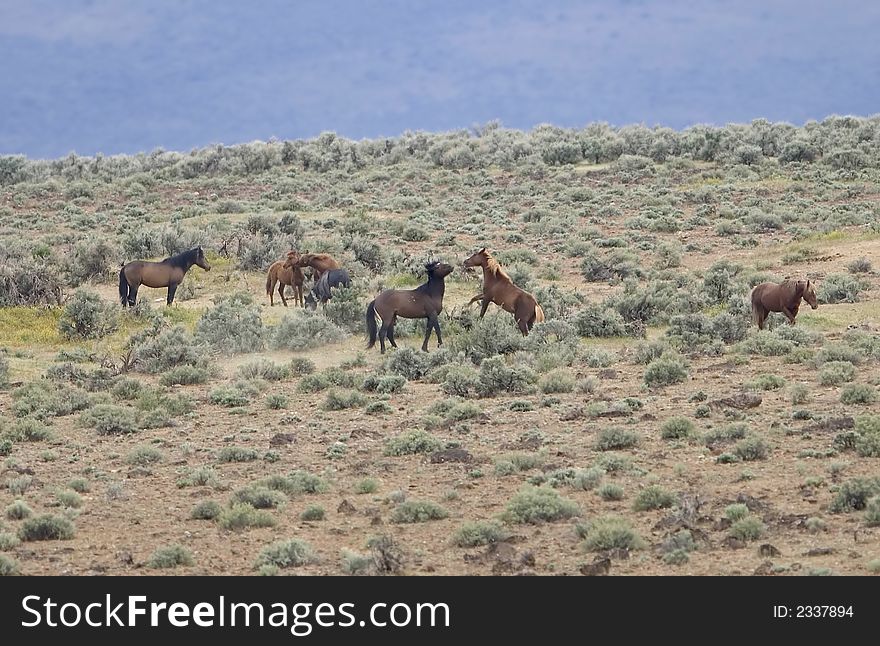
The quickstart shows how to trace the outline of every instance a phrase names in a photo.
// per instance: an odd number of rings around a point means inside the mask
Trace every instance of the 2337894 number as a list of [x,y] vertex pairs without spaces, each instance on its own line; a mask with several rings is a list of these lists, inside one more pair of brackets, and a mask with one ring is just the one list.
[[796,606],[796,607],[795,617],[800,618],[814,618],[828,617],[832,618],[839,617],[853,617],[853,610],[852,606],[816,605]]

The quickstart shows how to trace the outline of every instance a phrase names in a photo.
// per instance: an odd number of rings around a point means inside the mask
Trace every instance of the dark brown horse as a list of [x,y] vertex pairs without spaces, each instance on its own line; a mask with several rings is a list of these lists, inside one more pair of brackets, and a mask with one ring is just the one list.
[[483,248],[464,261],[464,266],[470,268],[480,266],[483,270],[483,285],[482,292],[471,299],[467,305],[482,300],[480,319],[484,316],[490,302],[494,302],[508,312],[513,313],[517,325],[524,336],[531,330],[535,323],[544,321],[544,314],[533,295],[514,284],[511,279],[498,262],[487,249]]
[[119,276],[119,295],[123,307],[135,305],[138,290],[141,285],[153,288],[167,287],[167,306],[172,304],[176,290],[186,274],[193,265],[197,265],[207,271],[211,269],[200,246],[158,262],[142,261],[133,261],[122,266]]
[[[270,266],[267,273],[266,286],[266,290],[270,300],[270,305],[274,306],[273,294],[276,283],[278,283],[278,292],[285,308],[287,304],[284,293],[285,288],[288,284],[293,288],[295,304],[304,307],[303,290],[304,276],[302,270],[298,267],[287,267],[287,261],[277,261]],[[297,252],[288,252],[288,259],[289,259]]]
[[332,269],[339,269],[341,265],[330,255],[325,253],[317,254],[305,253],[301,255],[291,251],[294,255],[288,254],[288,258],[284,265],[285,268],[310,266],[313,270],[313,279],[316,283],[325,271]]
[[[425,338],[421,349],[426,352],[432,328],[436,333],[439,348],[442,344],[442,340],[438,317],[442,309],[442,303],[445,290],[444,278],[453,271],[453,266],[444,263],[434,262],[425,265],[428,275],[428,281],[414,290],[397,290],[391,289],[383,291],[368,306],[366,312],[366,323],[369,343],[366,348],[372,348],[375,344],[377,336],[380,342],[381,353],[385,353],[385,340],[386,336],[393,347],[397,348],[394,338],[394,326],[398,316],[405,318],[427,318]],[[381,328],[377,329],[376,315],[382,320]]]
[[751,300],[753,319],[759,329],[763,329],[764,324],[769,312],[781,312],[788,318],[790,325],[795,325],[795,321],[802,298],[815,310],[818,306],[817,297],[813,284],[809,281],[797,280],[799,281],[786,280],[779,284],[767,282],[756,285],[751,292]]

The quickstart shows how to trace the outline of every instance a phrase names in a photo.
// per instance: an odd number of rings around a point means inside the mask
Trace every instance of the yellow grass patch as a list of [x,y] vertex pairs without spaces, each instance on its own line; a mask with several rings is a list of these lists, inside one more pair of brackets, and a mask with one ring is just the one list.
[[58,329],[58,323],[62,313],[62,308],[16,307],[0,308],[0,346],[15,348],[38,346],[48,346],[57,347],[70,344],[67,340],[63,338]]

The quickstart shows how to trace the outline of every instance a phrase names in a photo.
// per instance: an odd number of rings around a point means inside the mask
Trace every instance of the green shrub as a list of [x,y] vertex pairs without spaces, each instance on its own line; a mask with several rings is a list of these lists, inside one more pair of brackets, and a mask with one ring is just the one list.
[[233,446],[228,446],[220,449],[217,454],[217,460],[222,463],[243,462],[256,461],[259,457],[257,451],[253,449]]
[[252,485],[236,490],[233,494],[231,500],[232,504],[242,503],[247,504],[257,509],[274,509],[284,504],[287,500],[286,495],[280,491],[257,485]]
[[69,339],[100,339],[115,331],[118,327],[117,307],[103,301],[97,293],[81,290],[77,290],[65,307],[58,323],[60,333]]
[[260,481],[258,484],[274,490],[281,491],[289,496],[294,496],[307,493],[309,494],[322,493],[328,490],[328,484],[319,476],[300,470],[291,471],[288,476],[271,476]]
[[316,367],[313,361],[307,358],[301,357],[295,357],[289,361],[288,365],[291,376],[306,375],[313,373],[315,371]]
[[683,358],[671,355],[665,355],[649,363],[644,374],[644,380],[646,385],[650,387],[664,386],[682,382],[686,380],[688,375],[688,371],[687,366]]
[[819,302],[824,304],[849,303],[854,303],[859,301],[859,295],[866,287],[865,283],[857,277],[845,274],[835,273],[827,275],[818,287],[817,294]]
[[875,496],[869,500],[866,506],[865,517],[864,515],[865,522],[868,527],[875,527],[880,526],[880,496]]
[[191,519],[200,520],[213,520],[221,514],[221,507],[216,501],[201,501],[195,505],[191,512],[190,517]]
[[8,551],[17,547],[20,543],[18,537],[11,533],[7,532],[0,532],[0,551]]
[[497,356],[484,359],[480,366],[480,382],[478,386],[478,394],[483,397],[491,397],[500,393],[521,394],[531,392],[531,385],[536,381],[536,375],[529,368],[522,366],[509,366],[503,357]]
[[134,410],[130,408],[111,404],[98,404],[81,414],[80,421],[84,426],[94,428],[100,435],[121,435],[135,433],[138,429],[137,417]]
[[148,567],[156,569],[166,569],[175,568],[179,566],[190,566],[194,564],[194,560],[190,551],[177,543],[169,546],[160,548],[153,552],[147,563]]
[[0,576],[14,576],[19,574],[19,565],[16,560],[3,554],[0,554]]
[[395,508],[391,515],[392,522],[397,523],[418,523],[427,521],[444,519],[448,516],[448,512],[440,506],[435,503],[428,501],[405,501]]
[[582,490],[592,490],[601,480],[605,473],[603,469],[596,467],[588,469],[569,468],[560,468],[529,478],[529,483],[536,485],[546,485],[555,488],[564,486]]
[[403,389],[406,383],[406,378],[401,375],[394,374],[382,376],[371,375],[366,378],[362,384],[362,388],[367,391],[376,392],[387,394],[398,392]]
[[263,379],[269,381],[280,381],[286,379],[290,376],[290,369],[286,366],[282,366],[266,359],[260,358],[241,365],[237,370],[238,377],[245,379]]
[[575,385],[575,379],[567,370],[557,370],[544,375],[539,381],[538,386],[540,391],[545,394],[554,393],[564,393],[573,392]]
[[303,540],[294,538],[284,541],[280,541],[268,546],[261,551],[256,562],[256,567],[273,566],[280,568],[298,567],[316,561],[316,555],[310,544]]
[[301,350],[318,347],[341,340],[346,335],[345,331],[318,312],[304,309],[296,309],[288,312],[271,334],[270,346],[274,349]]
[[195,486],[209,486],[219,488],[221,485],[213,468],[209,467],[199,467],[189,471],[186,476],[177,481],[178,487]]
[[830,506],[831,511],[837,513],[846,512],[865,509],[869,499],[880,491],[880,480],[875,479],[871,480],[861,478],[857,478],[841,484]]
[[67,540],[72,539],[75,531],[73,523],[64,517],[47,514],[26,519],[21,526],[18,533],[20,540],[25,541],[58,540]]
[[854,274],[859,273],[870,273],[872,270],[872,264],[870,260],[864,257],[861,257],[847,264],[847,269],[849,272]]
[[749,437],[739,442],[734,446],[733,453],[743,461],[765,460],[769,452],[769,447],[765,441],[759,437]]
[[625,519],[613,516],[603,516],[591,522],[586,526],[584,534],[583,548],[589,551],[602,551],[616,549],[633,550],[644,549],[646,545],[645,541],[634,531]]
[[203,384],[207,382],[210,376],[210,372],[206,368],[192,365],[179,365],[163,373],[160,378],[160,384],[164,386],[184,385]]
[[596,492],[603,500],[610,501],[618,501],[623,499],[624,495],[624,490],[622,486],[616,483],[608,482],[599,486]]
[[375,493],[378,489],[379,484],[377,480],[373,478],[364,478],[356,483],[355,488],[355,493],[360,494],[364,494]]
[[824,386],[837,386],[847,382],[853,381],[855,374],[855,369],[852,363],[844,361],[831,361],[822,365],[819,375],[819,383]]
[[846,344],[840,343],[829,343],[820,349],[815,356],[815,363],[819,366],[833,362],[848,362],[857,366],[863,358],[858,350]]
[[39,420],[32,418],[16,419],[4,434],[6,438],[13,442],[34,442],[52,439],[52,433],[49,427]]
[[475,394],[480,386],[480,380],[479,373],[471,365],[450,365],[445,367],[445,378],[441,385],[443,392],[450,395],[465,397]]
[[500,524],[494,521],[477,521],[464,523],[455,533],[452,540],[453,544],[459,547],[474,547],[486,545],[506,540],[511,535]]
[[126,457],[126,462],[132,465],[139,466],[146,466],[160,462],[165,458],[162,453],[158,448],[150,446],[140,446],[131,450]]
[[650,510],[668,508],[674,505],[676,500],[674,494],[657,485],[649,485],[639,492],[636,497],[633,507],[635,511],[646,511]]
[[369,403],[364,411],[368,414],[374,415],[381,414],[387,414],[392,413],[395,409],[391,405],[384,401],[377,401]]
[[357,391],[349,390],[332,389],[328,392],[324,401],[321,406],[323,410],[335,411],[364,406],[367,401],[366,397]]
[[593,303],[587,305],[575,314],[573,321],[577,333],[583,337],[593,337],[603,338],[629,336],[629,329],[624,320],[623,316],[617,311],[602,304]]
[[325,519],[325,511],[323,507],[319,505],[309,505],[300,515],[300,519],[304,521],[320,521]]
[[162,330],[153,330],[143,335],[133,337],[130,341],[135,362],[138,368],[148,373],[161,373],[180,365],[205,366],[205,347],[198,345],[192,335],[181,325],[176,325],[170,328]]
[[867,404],[874,403],[877,399],[876,387],[865,384],[851,384],[842,388],[840,396],[841,403],[846,404]]
[[414,430],[391,439],[387,442],[384,454],[388,456],[398,456],[414,454],[423,454],[432,453],[442,448],[443,444],[442,442],[423,430]]
[[273,410],[278,410],[286,408],[288,403],[288,399],[285,395],[278,393],[273,393],[266,396],[266,407]]
[[734,423],[721,428],[715,429],[705,434],[703,438],[705,445],[711,448],[715,447],[719,445],[727,444],[735,440],[739,440],[743,439],[747,436],[749,429],[748,425],[741,423]]
[[597,450],[604,451],[634,447],[639,443],[640,438],[637,432],[631,430],[614,427],[601,430],[598,435],[596,445]]
[[764,374],[759,376],[750,384],[752,388],[768,391],[769,390],[777,390],[782,388],[785,384],[785,379],[776,375],[770,374]]
[[734,538],[746,542],[755,540],[761,537],[765,531],[765,527],[762,521],[758,518],[752,515],[748,515],[734,522],[729,529],[729,535]]
[[540,467],[544,460],[543,456],[539,454],[529,453],[522,453],[518,454],[508,454],[499,456],[495,458],[495,473],[498,475],[510,475],[515,473],[529,470]]
[[254,509],[251,505],[240,503],[223,510],[216,518],[220,527],[227,530],[240,530],[253,527],[270,527],[275,525],[275,520],[268,512]]
[[66,508],[79,508],[82,504],[82,497],[77,492],[70,490],[65,491],[64,490],[56,492],[56,499],[60,505]]
[[7,507],[5,513],[7,518],[11,520],[22,520],[31,517],[33,513],[31,509],[24,500],[16,500]]
[[791,403],[795,405],[805,404],[809,399],[810,390],[805,384],[793,384],[789,390],[789,395]]
[[212,403],[226,407],[235,407],[244,406],[248,404],[250,400],[249,394],[236,385],[223,385],[210,390],[209,398]]
[[739,503],[735,503],[725,507],[724,513],[726,518],[732,523],[737,521],[747,516],[750,512],[746,504]]
[[542,522],[550,522],[575,516],[580,512],[578,506],[575,502],[561,496],[556,490],[548,487],[535,487],[527,486],[515,495],[507,504],[504,519],[510,522],[536,524]]
[[795,346],[792,342],[780,337],[774,332],[764,330],[756,332],[750,336],[743,342],[742,347],[745,352],[749,354],[764,356],[779,356],[791,353]]
[[683,439],[693,436],[694,432],[694,425],[689,419],[682,417],[674,417],[669,419],[661,425],[660,432],[661,437],[665,439]]

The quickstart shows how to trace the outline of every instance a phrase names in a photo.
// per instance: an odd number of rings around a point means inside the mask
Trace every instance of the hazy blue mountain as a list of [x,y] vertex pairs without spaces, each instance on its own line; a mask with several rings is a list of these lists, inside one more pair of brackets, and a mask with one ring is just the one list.
[[395,135],[407,130],[450,130],[499,119],[506,127],[529,128],[543,122],[572,127],[603,119],[617,125],[637,122],[683,127],[697,122],[720,124],[762,117],[799,123],[836,113],[870,115],[880,110],[880,4],[851,0],[698,1],[434,0],[262,0],[248,3],[219,0],[0,0],[0,153],[24,153],[32,157],[148,151],[158,147],[181,150],[218,142],[229,144],[259,139],[312,137],[327,129],[352,138]]

